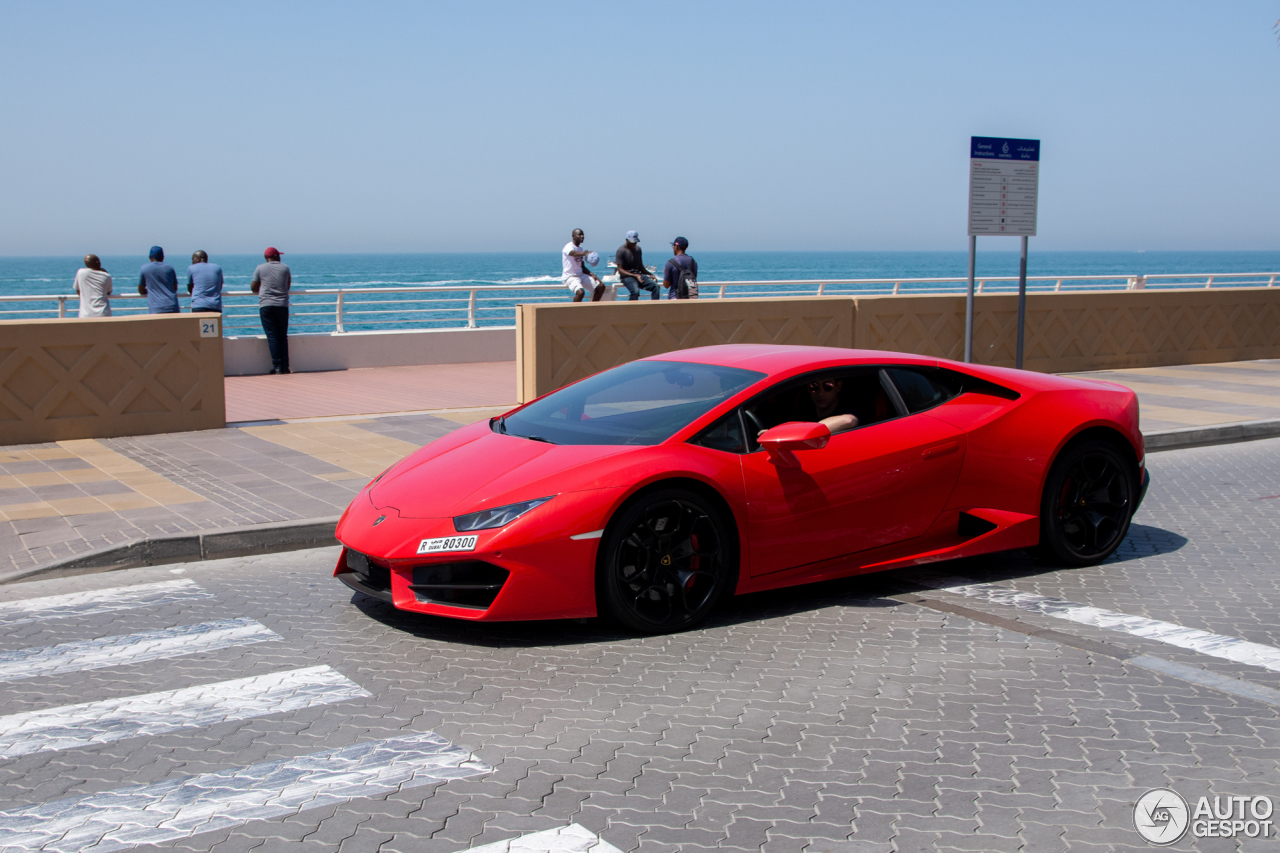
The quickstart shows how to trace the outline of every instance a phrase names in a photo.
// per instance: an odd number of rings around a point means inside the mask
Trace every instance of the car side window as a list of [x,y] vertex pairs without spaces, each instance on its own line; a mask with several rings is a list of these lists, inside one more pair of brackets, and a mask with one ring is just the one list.
[[854,415],[858,421],[856,429],[898,417],[907,413],[899,410],[892,387],[882,382],[880,369],[875,366],[862,366],[853,368],[823,370],[787,381],[755,398],[742,407],[749,453],[760,449],[757,440],[758,433],[786,422],[797,421],[805,422],[819,420],[814,395],[822,388],[828,395],[836,393],[836,413]]
[[735,408],[702,431],[689,442],[716,450],[740,454],[745,452],[745,442],[739,410]]
[[936,406],[953,398],[963,391],[958,381],[938,370],[899,368],[894,367],[885,370],[899,393],[909,413],[913,414]]

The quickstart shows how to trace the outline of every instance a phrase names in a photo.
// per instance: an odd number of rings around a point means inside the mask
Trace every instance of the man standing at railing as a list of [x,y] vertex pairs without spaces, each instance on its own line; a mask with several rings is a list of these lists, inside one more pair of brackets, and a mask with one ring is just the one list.
[[287,335],[289,312],[289,291],[291,287],[291,270],[279,260],[281,254],[275,247],[269,247],[264,252],[265,263],[258,265],[251,280],[251,292],[260,296],[260,319],[266,335],[273,366],[269,374],[290,374]]
[[575,229],[572,233],[570,242],[566,244],[562,251],[562,275],[564,284],[574,295],[573,302],[579,302],[583,300],[587,288],[594,281],[592,301],[599,302],[604,292],[604,285],[594,272],[584,267],[583,260],[590,252],[581,248],[585,235],[581,229]]
[[615,263],[621,282],[627,289],[630,301],[639,301],[639,291],[643,289],[649,292],[653,300],[659,299],[660,284],[649,274],[643,263],[642,251],[639,245],[639,236],[636,230],[626,232],[625,243],[615,252]]
[[223,272],[220,266],[209,262],[207,253],[201,250],[193,253],[191,265],[188,270],[188,290],[192,300],[191,313],[212,312],[222,313],[222,292],[224,284]]
[[164,252],[161,246],[152,246],[149,253],[149,262],[141,267],[138,292],[147,298],[149,314],[179,313],[177,289],[177,277],[175,269],[164,262]]
[[85,266],[77,272],[74,282],[74,288],[79,297],[78,317],[108,317],[112,315],[109,298],[113,285],[112,278],[101,266],[100,259],[95,254],[87,254],[84,259]]

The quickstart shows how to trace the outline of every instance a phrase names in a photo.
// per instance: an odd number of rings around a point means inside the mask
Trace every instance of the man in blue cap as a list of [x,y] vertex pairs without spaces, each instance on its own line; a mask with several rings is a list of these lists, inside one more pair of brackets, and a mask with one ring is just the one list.
[[667,299],[697,299],[697,284],[698,266],[696,260],[687,254],[688,240],[683,237],[678,237],[671,243],[673,256],[665,265],[663,283],[668,289]]
[[643,289],[649,292],[654,300],[659,299],[660,286],[644,265],[642,253],[639,243],[640,239],[637,231],[632,230],[626,233],[625,242],[615,253],[615,263],[621,282],[627,289],[630,301],[637,301],[640,297],[639,291]]
[[147,297],[149,314],[179,313],[177,289],[178,284],[176,272],[173,267],[164,262],[164,250],[159,246],[152,246],[149,253],[150,262],[141,266],[138,293]]

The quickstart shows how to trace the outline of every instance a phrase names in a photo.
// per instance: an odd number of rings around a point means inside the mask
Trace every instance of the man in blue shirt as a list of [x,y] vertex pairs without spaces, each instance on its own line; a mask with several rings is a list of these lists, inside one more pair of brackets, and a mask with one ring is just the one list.
[[164,262],[164,250],[159,246],[152,246],[149,255],[151,261],[141,267],[138,292],[147,297],[149,313],[154,314],[179,313],[177,289],[177,277],[175,269]]
[[682,290],[682,275],[687,272],[690,278],[696,281],[698,273],[697,261],[687,254],[688,242],[685,237],[678,237],[672,242],[673,256],[665,265],[663,283],[668,289],[667,299],[680,299],[697,298],[696,288]]
[[222,291],[224,283],[223,271],[220,266],[208,262],[208,254],[202,250],[192,254],[192,263],[188,270],[188,290],[192,300],[191,313],[212,312],[222,313]]

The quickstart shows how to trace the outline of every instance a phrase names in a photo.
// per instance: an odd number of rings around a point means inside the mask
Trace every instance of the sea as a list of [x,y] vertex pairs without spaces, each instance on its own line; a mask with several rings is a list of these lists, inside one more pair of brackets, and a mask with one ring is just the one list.
[[[570,295],[552,290],[560,282],[560,254],[553,252],[510,253],[352,254],[288,254],[283,259],[292,269],[294,289],[342,287],[358,292],[345,298],[346,331],[365,331],[389,328],[464,326],[468,293],[441,292],[407,307],[401,297],[377,292],[388,288],[429,286],[444,287],[544,285],[550,289],[540,292],[488,292],[478,307],[477,325],[512,325],[515,302],[568,301]],[[764,281],[881,278],[899,279],[967,276],[968,255],[965,251],[749,252],[691,252],[698,259],[700,284],[724,281]],[[1054,251],[1036,252],[1033,243],[1028,262],[1028,276],[1134,275],[1274,272],[1280,270],[1280,251]],[[0,296],[62,295],[70,293],[75,272],[83,264],[80,256],[0,257]],[[335,330],[333,296],[295,297],[291,332],[327,332]],[[223,267],[227,290],[246,290],[260,255],[214,255],[210,259]],[[116,293],[136,292],[138,269],[148,259],[136,256],[103,256],[103,266],[113,275]],[[986,250],[980,241],[976,265],[978,276],[1017,276],[1019,252]],[[228,299],[226,333],[260,333],[253,299]],[[51,303],[42,304],[39,311],[21,311],[36,305],[0,300],[0,318],[51,316]],[[665,262],[670,249],[651,249],[644,259],[650,267]],[[168,258],[184,280],[189,254],[171,253]],[[121,302],[116,310],[139,307],[137,302]],[[597,271],[605,274],[604,260]],[[74,315],[74,300],[67,311]]]

